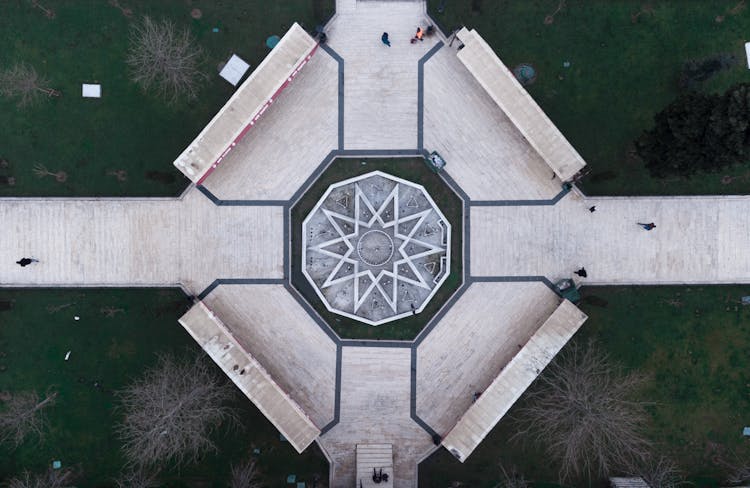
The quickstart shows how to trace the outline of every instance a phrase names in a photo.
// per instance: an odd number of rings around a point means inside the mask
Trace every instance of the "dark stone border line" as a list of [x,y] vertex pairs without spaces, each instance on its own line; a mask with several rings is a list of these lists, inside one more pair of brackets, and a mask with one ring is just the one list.
[[340,344],[345,347],[370,347],[393,348],[410,348],[412,345],[412,341],[377,340],[371,340],[341,339]]
[[217,206],[283,206],[287,204],[289,200],[222,200],[217,197],[204,186],[196,184],[196,188]]
[[554,284],[545,276],[472,276],[469,281],[473,283],[502,282],[542,282],[556,294],[556,295],[561,296],[560,292]]
[[342,359],[343,349],[341,345],[337,343],[336,360],[334,404],[334,418],[326,425],[319,430],[321,430],[320,437],[337,425],[340,419],[341,382],[342,374]]
[[302,184],[298,190],[292,196],[288,203],[289,207],[288,211],[291,212],[291,207],[293,207],[303,195],[328,167],[336,157],[339,150],[330,151]]
[[444,317],[453,306],[457,302],[470,286],[472,282],[470,278],[469,280],[464,282],[433,317],[430,321],[419,333],[412,342],[413,346],[415,350]]
[[359,149],[344,150],[344,59],[334,50],[326,45],[320,45],[338,64],[338,115],[337,148],[329,152],[289,200],[220,200],[201,184],[196,187],[217,206],[283,206],[284,272],[283,279],[238,279],[216,280],[197,297],[202,300],[221,284],[282,284],[285,288],[336,346],[336,361],[334,403],[334,418],[320,430],[322,436],[338,424],[340,419],[343,357],[343,347],[409,348],[410,352],[410,418],[435,439],[440,439],[440,435],[417,414],[417,367],[418,347],[474,282],[515,282],[540,281],[559,295],[553,284],[544,276],[484,277],[471,277],[470,242],[470,214],[472,206],[507,206],[554,205],[571,190],[571,186],[566,184],[558,195],[550,200],[504,200],[472,201],[468,195],[446,171],[440,171],[439,176],[463,202],[463,251],[462,284],[412,341],[341,339],[291,283],[291,209],[311,186],[337,157],[368,157],[429,156],[429,152],[424,148],[424,64],[445,45],[441,40],[418,61],[417,149]]
[[344,66],[344,59],[332,48],[326,44],[320,44],[320,47],[332,57],[338,64],[338,149],[343,151],[344,147]]
[[291,253],[291,208],[287,202],[284,206],[283,211],[283,243],[282,241],[283,249],[283,274],[284,280],[291,281],[291,261],[290,257]]
[[435,45],[418,61],[418,89],[417,134],[417,146],[418,150],[424,150],[424,64],[439,50],[444,46],[444,42],[440,41]]
[[416,423],[434,439],[441,438],[439,434],[428,424],[417,415],[417,377],[416,373],[417,369],[417,348],[415,344],[411,350],[411,372],[410,391],[411,389],[410,398],[410,418]]
[[336,155],[342,157],[364,157],[381,156],[385,157],[396,156],[420,156],[423,152],[418,149],[351,149],[345,150],[336,151]]
[[315,310],[290,283],[288,279],[286,279],[283,284],[286,289],[295,299],[298,303],[308,314],[331,340],[337,345],[341,345],[341,339],[335,332],[322,318]]
[[[451,176],[445,171],[440,171],[439,175],[443,180],[459,197],[463,203],[463,237],[463,263],[462,270],[464,283],[467,283],[470,277],[471,260],[470,253],[471,248],[470,245],[471,240],[470,235],[470,227],[471,199]],[[428,157],[429,153],[425,150],[423,150],[424,157]]]
[[257,279],[216,279],[195,298],[202,301],[205,298],[216,288],[221,285],[246,285],[244,284],[256,285],[285,284],[285,278],[273,279],[275,278],[259,278]]
[[564,184],[562,189],[554,198],[547,200],[470,200],[470,206],[553,206],[557,203],[570,192],[572,187],[568,184]]

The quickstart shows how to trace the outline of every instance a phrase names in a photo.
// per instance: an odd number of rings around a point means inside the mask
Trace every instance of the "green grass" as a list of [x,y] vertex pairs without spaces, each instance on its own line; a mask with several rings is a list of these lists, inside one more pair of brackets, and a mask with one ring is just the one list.
[[[645,427],[647,435],[656,444],[656,451],[673,459],[687,476],[701,486],[721,481],[728,472],[723,462],[735,462],[736,458],[750,460],[750,442],[741,436],[741,429],[749,424],[747,414],[750,408],[750,308],[739,305],[741,295],[750,295],[749,286],[671,287],[587,287],[582,289],[583,299],[580,307],[590,316],[574,340],[585,341],[592,338],[616,361],[628,369],[645,373],[651,379],[641,398],[654,404],[649,410],[650,421]],[[420,469],[421,486],[436,486],[439,480],[461,480],[469,486],[490,487],[497,478],[498,461],[517,466],[530,480],[555,481],[557,467],[547,459],[538,447],[508,440],[513,434],[512,409],[463,465],[442,450],[432,456]],[[600,480],[583,480],[576,485],[595,485]]]
[[[458,289],[462,282],[462,252],[463,212],[461,200],[443,181],[440,177],[428,169],[422,158],[401,158],[367,159],[336,159],[308,190],[292,209],[292,283],[330,326],[343,338],[369,339],[411,340],[419,333],[450,296]],[[371,326],[343,316],[329,312],[301,272],[302,222],[322,196],[330,185],[339,181],[376,170],[379,170],[424,186],[452,226],[451,245],[451,267],[450,274],[430,302],[420,314],[377,326]]]
[[[680,0],[651,2],[616,0],[568,0],[565,8],[555,16],[552,25],[544,25],[544,18],[556,9],[559,0],[447,0],[444,14],[437,13],[437,6],[444,0],[427,0],[431,15],[448,31],[461,25],[477,29],[510,69],[521,63],[531,63],[539,73],[536,82],[528,88],[529,92],[587,162],[592,173],[581,182],[585,192],[599,195],[734,194],[750,192],[750,164],[715,174],[701,174],[689,179],[652,179],[640,161],[629,155],[632,142],[646,129],[653,126],[653,116],[679,95],[678,78],[683,63],[692,58],[700,59],[718,53],[732,53],[738,59],[734,68],[717,74],[703,84],[702,90],[719,93],[736,83],[750,81],[743,48],[750,26],[750,5],[733,14],[728,11],[738,4],[738,0]],[[647,3],[654,5],[653,15],[642,15],[635,24],[630,16]],[[724,174],[736,177],[731,184],[721,184]],[[481,6],[479,11],[472,11],[472,3]],[[718,15],[724,15],[724,22],[715,22]],[[562,67],[565,61],[572,63],[568,69]]]
[[[63,94],[60,98],[43,100],[34,107],[17,109],[14,100],[0,98],[0,156],[10,163],[7,168],[0,168],[0,182],[12,176],[16,185],[0,184],[0,196],[166,196],[178,194],[189,182],[171,164],[233,93],[233,87],[218,76],[218,65],[235,52],[255,68],[268,52],[263,41],[271,34],[283,35],[295,20],[310,30],[333,11],[333,0],[236,1],[192,2],[181,0],[120,0],[120,4],[133,10],[133,18],[127,18],[105,0],[42,0],[42,4],[56,12],[56,18],[48,19],[27,0],[4,1],[0,18],[0,70],[22,61],[31,65]],[[171,19],[179,26],[189,28],[207,54],[204,69],[209,79],[194,102],[169,105],[154,95],[145,93],[129,80],[125,63],[130,25],[143,15]],[[102,83],[103,99],[81,99],[81,82]],[[61,184],[51,177],[39,178],[32,171],[35,164],[43,164],[52,172],[65,171],[69,178]],[[127,180],[120,183],[111,171],[127,170]],[[204,13],[200,20],[191,19],[190,12],[197,5]]]
[[[0,356],[0,364],[8,369],[0,373],[0,391],[37,390],[41,395],[50,387],[59,392],[57,404],[48,409],[49,430],[43,443],[29,442],[14,452],[0,445],[0,481],[24,470],[43,471],[55,459],[82,472],[81,487],[108,486],[124,463],[113,428],[121,415],[115,408],[116,400],[114,393],[155,363],[157,353],[200,354],[200,349],[176,320],[191,305],[182,292],[175,289],[129,289],[63,290],[35,289],[31,290],[0,290]],[[257,461],[269,486],[285,486],[286,474],[296,473],[300,479],[310,481],[316,473],[323,479],[327,479],[327,463],[318,449],[313,446],[300,456],[288,443],[280,441],[278,432],[252,404],[238,392],[235,403],[240,419],[240,428],[224,429],[215,436],[220,452],[208,456],[201,462],[177,472],[168,468],[162,478],[172,486],[223,486],[231,464],[247,458],[255,447],[262,449]],[[103,309],[108,307],[117,310],[112,317],[106,316]],[[69,349],[72,353],[68,362],[62,360]],[[224,376],[217,367],[216,374]]]

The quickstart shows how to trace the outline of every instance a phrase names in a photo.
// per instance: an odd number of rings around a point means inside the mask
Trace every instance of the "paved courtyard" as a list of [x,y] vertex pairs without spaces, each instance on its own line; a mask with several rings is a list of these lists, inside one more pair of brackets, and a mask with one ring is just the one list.
[[[451,40],[439,32],[415,44],[409,42],[417,27],[430,25],[423,1],[338,0],[336,14],[327,27],[328,44],[319,45],[296,24],[175,164],[192,182],[181,197],[148,199],[0,198],[0,285],[14,287],[180,286],[196,304],[179,322],[299,452],[316,441],[331,462],[330,483],[335,487],[370,486],[366,474],[373,461],[365,453],[378,453],[378,465],[392,475],[383,486],[416,487],[418,463],[441,445],[463,462],[583,323],[587,317],[559,294],[553,284],[584,265],[589,274],[580,284],[750,283],[750,197],[588,198],[575,187],[574,178],[584,162],[474,30],[463,29]],[[291,207],[335,157],[421,156],[438,151],[448,164],[440,176],[463,200],[463,222],[450,222],[453,232],[463,232],[463,284],[413,342],[341,340],[291,285]],[[23,269],[14,262],[26,255],[41,261]],[[656,228],[647,232],[636,223],[656,222]],[[381,44],[380,35],[390,33],[391,47]]]

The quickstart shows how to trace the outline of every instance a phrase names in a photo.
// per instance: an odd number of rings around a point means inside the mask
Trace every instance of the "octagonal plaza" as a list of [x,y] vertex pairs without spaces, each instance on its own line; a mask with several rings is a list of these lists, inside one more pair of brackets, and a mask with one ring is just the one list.
[[302,252],[303,272],[321,300],[330,311],[373,325],[377,325],[421,312],[450,273],[451,226],[423,186],[376,171],[331,185],[303,223],[302,236]]
[[[179,198],[0,198],[0,283],[4,286],[181,286],[196,302],[179,322],[299,452],[316,441],[330,461],[331,487],[369,486],[372,466],[391,474],[385,486],[416,487],[418,463],[441,444],[463,462],[582,324],[586,317],[552,285],[584,265],[589,275],[581,284],[750,283],[750,197],[587,198],[573,184],[583,160],[533,101],[477,32],[462,28],[451,42],[439,32],[420,43],[408,43],[416,27],[431,24],[422,1],[337,1],[337,14],[326,27],[330,43],[321,46],[296,23],[174,163],[193,183]],[[413,342],[341,340],[290,285],[290,208],[335,157],[425,155],[437,150],[448,164],[440,176],[462,196],[464,221],[453,226],[463,232],[463,285]],[[23,269],[13,263],[24,255],[40,261]],[[656,222],[657,228],[645,232],[636,222]],[[390,32],[391,48],[379,42],[383,31]],[[377,264],[386,258],[379,251],[366,259]]]

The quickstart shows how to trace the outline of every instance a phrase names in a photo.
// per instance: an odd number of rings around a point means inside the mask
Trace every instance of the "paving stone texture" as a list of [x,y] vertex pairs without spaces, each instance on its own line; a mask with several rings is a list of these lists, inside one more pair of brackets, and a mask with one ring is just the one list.
[[[224,149],[225,134],[213,133],[211,146],[190,145],[201,156],[194,171],[209,172],[199,187],[192,183],[180,198],[0,198],[0,287],[179,286],[200,301],[180,322],[248,396],[301,451],[315,439],[331,462],[331,487],[358,487],[356,451],[360,445],[362,467],[373,461],[368,452],[389,453],[393,460],[384,462],[395,487],[417,487],[417,464],[442,444],[463,461],[587,318],[555,292],[553,283],[584,265],[589,274],[582,284],[750,283],[750,196],[589,198],[559,178],[571,168],[543,158],[560,149],[575,163],[577,155],[560,135],[552,146],[534,134],[556,134],[554,126],[509,76],[507,69],[475,31],[462,30],[465,48],[438,33],[411,44],[416,28],[431,24],[422,1],[338,0],[336,14],[326,27],[328,45],[319,46],[297,27],[291,28],[283,50],[273,52],[240,89],[256,105],[264,107],[245,122],[230,101],[211,126],[247,132]],[[436,150],[448,162],[442,177],[464,199],[465,222],[451,222],[454,232],[464,231],[464,284],[414,342],[342,341],[290,285],[290,209],[294,200],[334,157],[430,153]],[[24,268],[14,263],[24,256],[40,260]],[[381,33],[389,32],[390,48],[381,42]],[[271,102],[258,95],[277,90]],[[636,223],[656,223],[649,232]]]

